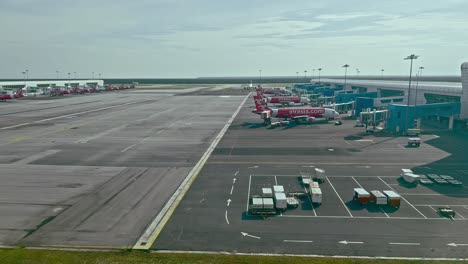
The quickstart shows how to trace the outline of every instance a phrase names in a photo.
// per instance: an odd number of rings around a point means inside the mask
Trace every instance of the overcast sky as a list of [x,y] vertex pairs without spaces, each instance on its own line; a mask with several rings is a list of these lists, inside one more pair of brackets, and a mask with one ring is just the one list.
[[357,67],[363,75],[378,75],[383,67],[385,74],[399,75],[408,73],[409,63],[402,59],[412,53],[422,56],[415,62],[416,66],[425,66],[425,75],[460,75],[460,64],[468,59],[468,1],[462,0],[429,1],[425,0],[400,0],[384,1],[368,0],[284,1],[262,0],[237,0],[233,1],[207,0],[182,1],[178,0],[79,0],[0,0],[0,78],[22,78],[21,72],[28,68],[31,78],[55,78],[57,69],[64,78],[67,72],[77,72],[78,77],[90,77],[92,71],[105,77],[149,77],[258,76],[260,68],[263,76],[295,75],[298,70],[303,75],[306,69],[309,76],[314,68],[323,68],[322,75],[334,75],[343,74],[342,64],[350,64],[349,73],[355,75]]

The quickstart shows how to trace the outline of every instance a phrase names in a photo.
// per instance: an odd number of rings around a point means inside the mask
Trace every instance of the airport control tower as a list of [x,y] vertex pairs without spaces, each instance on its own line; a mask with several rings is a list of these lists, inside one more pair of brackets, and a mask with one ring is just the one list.
[[461,65],[461,73],[462,87],[461,106],[460,119],[468,119],[468,62],[466,62]]

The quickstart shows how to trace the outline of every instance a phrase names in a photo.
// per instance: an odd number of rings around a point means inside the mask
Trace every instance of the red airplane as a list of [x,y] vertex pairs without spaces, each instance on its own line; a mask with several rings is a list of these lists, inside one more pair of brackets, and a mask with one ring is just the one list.
[[23,90],[23,88],[19,88],[15,94],[14,93],[14,98],[20,98],[24,97]]
[[19,88],[13,95],[5,92],[6,93],[0,94],[0,100],[2,101],[11,100],[11,99],[24,97],[23,91],[22,89],[24,88]]
[[277,88],[273,89],[263,89],[259,84],[256,90],[258,92],[256,93],[261,92],[263,94],[283,95],[290,94],[290,92],[286,90]]
[[50,96],[57,96],[61,95],[62,96],[66,94],[70,94],[70,93],[66,88],[62,87],[57,87],[59,88],[54,88],[54,89],[50,91]]
[[254,96],[254,100],[256,108],[253,112],[257,114],[261,114],[263,119],[268,119],[272,117],[276,118],[280,118],[299,121],[303,121],[312,122],[316,118],[334,118],[339,116],[338,112],[332,109],[327,108],[305,107],[285,108],[281,108],[273,109],[266,106],[264,101],[258,96]]
[[264,96],[262,92],[261,91],[257,91],[257,95],[263,98],[266,102],[266,103],[277,104],[287,105],[300,104],[306,104],[311,103],[309,99],[305,97],[295,96],[278,96],[268,97]]
[[78,88],[79,92],[79,93],[84,94],[85,93],[89,93],[90,92],[88,88],[86,86],[82,86],[84,87]]
[[79,91],[78,87],[74,87],[68,92],[71,94],[78,94],[79,92]]

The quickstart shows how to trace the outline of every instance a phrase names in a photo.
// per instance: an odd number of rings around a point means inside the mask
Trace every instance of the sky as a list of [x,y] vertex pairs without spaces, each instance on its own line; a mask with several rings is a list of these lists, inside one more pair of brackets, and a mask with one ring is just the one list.
[[409,75],[409,62],[402,59],[411,54],[421,55],[414,63],[415,67],[424,66],[424,75],[460,75],[460,64],[468,59],[468,1],[462,0],[428,1],[424,0],[398,0],[386,1],[364,0],[329,0],[323,1],[297,0],[241,0],[231,1],[209,0],[137,0],[133,1],[123,0],[0,0],[0,78],[22,78],[22,71],[28,70],[30,78],[56,78],[59,70],[59,77],[66,78],[67,72],[76,72],[77,78],[90,78],[95,71],[95,78],[100,72],[103,78],[181,78],[204,77],[259,76],[261,70],[263,76],[291,76],[318,73],[312,69],[322,68],[321,75],[344,75],[343,64],[349,64],[348,75],[355,75],[358,68],[361,75],[380,75],[382,68],[387,75]]

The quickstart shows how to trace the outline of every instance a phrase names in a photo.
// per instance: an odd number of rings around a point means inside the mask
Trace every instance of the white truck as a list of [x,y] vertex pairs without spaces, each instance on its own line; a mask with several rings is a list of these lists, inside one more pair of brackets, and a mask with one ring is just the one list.
[[316,168],[314,169],[314,173],[315,175],[313,176],[313,180],[318,182],[320,183],[324,183],[326,178],[325,170],[320,168]]
[[408,183],[412,184],[416,184],[419,182],[420,176],[416,174],[414,174],[412,170],[408,169],[402,169],[402,171],[400,175],[403,180]]
[[408,146],[411,147],[419,147],[421,143],[421,139],[418,137],[411,137],[413,138],[408,138]]
[[317,204],[321,204],[322,202],[322,192],[320,188],[317,188],[314,187],[310,188],[310,195],[312,203]]
[[406,173],[402,175],[402,177],[407,183],[414,184],[418,184],[420,179],[420,176],[416,174],[410,173]]

